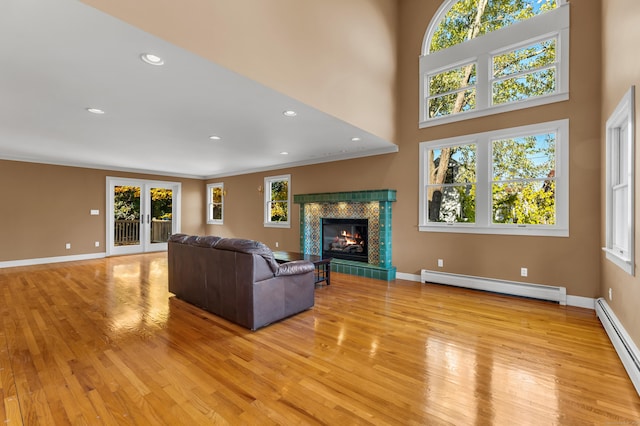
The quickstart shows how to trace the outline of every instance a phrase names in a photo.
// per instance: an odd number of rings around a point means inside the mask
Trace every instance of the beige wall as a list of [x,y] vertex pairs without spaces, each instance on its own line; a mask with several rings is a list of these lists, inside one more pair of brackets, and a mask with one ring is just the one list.
[[[372,92],[385,106],[386,110],[364,108],[368,119],[357,123],[367,130],[382,133],[375,122],[394,120],[400,152],[394,154],[211,180],[224,182],[227,192],[224,225],[201,225],[204,209],[202,185],[193,182],[194,192],[186,191],[183,206],[183,231],[260,239],[274,248],[276,240],[282,249],[297,250],[299,242],[298,211],[294,205],[292,229],[264,228],[262,195],[257,191],[265,176],[291,172],[293,194],[388,188],[397,189],[398,201],[394,204],[393,225],[393,262],[400,272],[416,274],[423,268],[436,268],[436,258],[445,259],[443,271],[520,281],[520,266],[529,268],[528,282],[566,286],[570,295],[596,297],[600,295],[600,244],[601,210],[599,190],[600,182],[601,127],[600,108],[601,100],[600,1],[571,2],[571,78],[570,101],[425,129],[418,129],[418,58],[424,32],[440,1],[407,0],[378,2],[361,0],[321,2],[327,7],[286,0],[269,2],[275,9],[261,10],[261,21],[276,23],[264,28],[263,38],[275,37],[272,27],[299,35],[300,25],[318,32],[310,39],[323,49],[313,49],[323,71],[345,68],[344,85],[330,95],[322,93],[327,87],[316,82],[334,81],[338,74],[301,73],[291,78],[292,82],[302,79],[300,84],[271,84],[294,96],[301,86],[319,86],[318,98],[333,96],[347,104],[354,101],[351,86],[360,87],[362,75],[371,87],[382,66],[372,69],[368,60],[360,57],[362,45],[352,45],[339,18],[327,20],[343,35],[341,44],[335,41],[332,31],[322,31],[308,21],[331,11],[350,17],[349,26],[359,35],[368,34],[379,42],[378,36],[387,40],[379,46],[383,60],[397,59],[397,87],[393,95],[389,95],[393,71],[385,74],[386,83]],[[570,238],[558,238],[426,233],[418,231],[418,146],[422,141],[564,118],[570,118]],[[256,45],[246,46],[248,36],[237,32],[258,25],[249,15],[234,25],[217,20],[215,13],[194,13],[214,6],[229,22],[236,10],[233,2],[180,3],[180,10],[171,11],[169,3],[151,7],[147,1],[129,2],[117,0],[108,2],[115,15],[131,16],[131,22],[140,21],[146,30],[161,32],[205,56],[219,55],[226,61],[237,61],[238,67],[246,66],[247,56],[264,54]],[[80,238],[90,234],[89,242],[76,244],[90,252],[96,249],[85,246],[95,240],[94,234],[104,235],[104,223],[93,226],[85,212],[99,202],[104,210],[104,172],[61,168],[62,172],[52,171],[50,166],[11,165],[21,172],[15,175],[1,167],[0,177],[16,182],[18,203],[36,207],[27,197],[44,181],[52,188],[57,188],[56,182],[73,182],[73,191],[59,202],[62,206],[80,202],[77,192],[89,195],[76,210],[78,216],[62,227],[67,233],[81,222]],[[291,42],[270,54],[279,60],[251,66],[275,78],[280,70],[305,66],[298,59],[310,57]],[[51,227],[38,222],[40,215],[30,208],[23,216],[13,213],[11,217],[25,231],[21,234],[9,225],[2,225],[12,238],[24,235],[47,235]],[[62,237],[55,234],[46,238],[46,251],[31,244],[20,252],[21,258],[64,255]],[[217,40],[238,36],[242,41],[228,43],[238,51],[229,52],[218,45]],[[344,118],[344,105],[325,104],[329,112]],[[216,27],[219,32],[203,41],[203,26]],[[63,220],[64,206],[50,221]],[[261,0],[246,0],[243,4],[259,7]],[[3,248],[2,257],[15,256],[13,250]],[[394,52],[393,42],[397,39],[397,58],[389,52]],[[188,18],[193,18],[193,29],[187,28]],[[296,13],[283,11],[289,5]],[[355,60],[343,61],[356,53]],[[250,36],[258,44],[260,37]],[[200,16],[207,16],[206,26]],[[93,200],[94,192],[102,195]],[[154,19],[148,19],[150,9]],[[106,3],[95,0],[91,4]],[[362,27],[373,25],[368,31]]]
[[[183,179],[100,170],[0,160],[0,182],[4,183],[3,201],[0,216],[0,233],[2,240],[0,247],[0,261],[6,261],[98,253],[105,253],[106,223],[106,177],[110,176],[177,181],[182,183],[182,205],[181,230],[190,233],[204,233],[204,185],[201,180]],[[91,209],[100,209],[100,216],[90,216]],[[65,250],[65,243],[71,243],[71,250]],[[101,247],[95,248],[94,241],[99,241]]]
[[390,141],[395,141],[396,25],[396,0],[324,0],[320,1],[288,0],[188,0],[159,2],[155,0],[82,0],[87,3],[148,32],[303,102]]
[[[636,86],[636,189],[635,193],[636,199],[640,199],[640,185],[638,184],[640,151],[637,147],[637,143],[640,139],[640,111],[638,107],[638,100],[640,84],[640,57],[637,53],[638,49],[637,42],[640,38],[640,3],[636,0],[604,0],[602,6],[603,85],[601,149],[602,155],[602,180],[604,184],[605,152],[605,122],[632,84]],[[602,265],[602,287],[599,295],[606,296],[610,287],[613,293],[613,299],[607,301],[637,345],[640,346],[640,284],[636,265],[636,277],[630,276],[610,262],[601,253]],[[635,219],[636,227],[635,245],[636,257],[640,250],[639,222],[640,210],[636,200],[636,213]],[[604,202],[602,208],[602,234],[601,245],[605,246],[604,219]],[[604,200],[604,185],[602,195]]]
[[[397,190],[398,201],[393,205],[393,263],[401,273],[419,274],[421,268],[435,269],[437,258],[445,259],[442,271],[544,284],[566,286],[569,295],[592,297],[599,296],[600,254],[600,196],[598,191],[584,188],[600,188],[600,98],[599,1],[571,3],[571,85],[570,100],[562,103],[425,129],[418,129],[418,58],[424,33],[440,1],[404,0],[399,3],[399,79],[397,124],[399,152],[394,154],[214,180],[224,182],[229,195],[226,201],[225,226],[207,226],[208,233],[230,236],[245,236],[260,239],[272,247],[277,240],[282,248],[296,251],[299,247],[299,229],[294,225],[290,230],[270,229],[262,227],[262,198],[255,188],[262,183],[264,176],[291,173],[293,194],[389,188]],[[418,151],[420,142],[434,139],[559,119],[570,118],[570,238],[557,238],[430,233],[418,232]],[[529,268],[529,277],[525,279],[519,276],[520,266]],[[295,209],[292,222],[298,223],[299,214]],[[249,194],[246,198],[237,194]]]

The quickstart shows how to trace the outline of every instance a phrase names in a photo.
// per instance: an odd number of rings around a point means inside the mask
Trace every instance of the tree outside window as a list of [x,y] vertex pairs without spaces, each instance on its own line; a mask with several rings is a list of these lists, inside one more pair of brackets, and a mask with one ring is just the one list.
[[[114,186],[114,219],[121,220],[140,221],[141,188],[138,186]],[[158,220],[172,220],[172,214],[173,190],[165,188],[150,188],[151,200],[151,217]]]
[[[428,155],[430,168],[429,179],[427,186],[429,209],[428,221],[432,222],[465,223],[474,223],[476,206],[475,200],[476,192],[476,148],[475,144],[438,148],[430,150]],[[447,164],[447,167],[440,167],[441,164]]]
[[555,133],[549,133],[522,137],[496,140],[492,141],[492,223],[544,225],[552,225],[556,224],[555,179]]
[[290,227],[290,175],[281,175],[283,176],[266,177],[264,186],[265,200],[265,226],[269,226]]
[[[561,0],[450,0],[444,4],[440,11],[434,18],[425,36],[420,68],[424,79],[421,127],[430,121],[436,122],[455,117],[485,115],[491,111],[499,112],[565,99],[568,95],[568,10],[558,10],[558,5],[566,3]],[[515,28],[514,24],[526,22],[538,16],[537,27]],[[435,175],[444,178],[449,165],[447,161],[442,161]],[[452,148],[443,148],[441,155],[445,159],[451,158],[453,153],[445,151]],[[441,180],[432,183],[441,186],[447,183]],[[467,47],[473,41],[473,48]],[[483,37],[491,33],[493,37]]]
[[207,217],[207,224],[223,224],[224,189],[224,184],[222,183],[207,184],[207,198],[208,196],[207,204],[208,208]]
[[568,236],[568,120],[557,121],[421,143],[421,170],[422,190],[420,196],[420,231],[485,233],[531,235]]
[[[556,0],[458,0],[441,19],[430,42],[430,53],[438,52],[489,33],[528,19],[557,7]],[[509,51],[492,57],[492,104],[501,104],[553,93],[556,86],[555,81],[556,39],[554,38]],[[473,62],[462,66],[428,75],[428,102],[429,119],[471,110],[476,108],[476,71],[477,63]]]
[[478,37],[501,29],[544,13],[557,7],[557,0],[457,0],[440,19],[430,41],[429,52],[433,53],[462,43]]

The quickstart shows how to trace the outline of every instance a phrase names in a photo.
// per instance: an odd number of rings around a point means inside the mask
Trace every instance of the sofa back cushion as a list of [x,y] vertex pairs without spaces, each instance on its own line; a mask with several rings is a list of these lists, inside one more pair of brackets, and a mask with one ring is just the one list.
[[236,252],[256,255],[262,257],[270,267],[272,274],[276,274],[279,268],[279,266],[274,257],[273,253],[269,247],[259,241],[235,238],[223,238],[215,243],[215,248],[221,250],[235,251]]

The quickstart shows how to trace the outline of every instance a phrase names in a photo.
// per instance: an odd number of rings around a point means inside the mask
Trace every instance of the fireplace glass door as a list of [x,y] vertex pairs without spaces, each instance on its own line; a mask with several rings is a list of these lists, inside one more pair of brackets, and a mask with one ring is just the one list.
[[368,219],[356,219],[352,218],[344,219],[322,218],[322,256],[363,262],[368,263]]

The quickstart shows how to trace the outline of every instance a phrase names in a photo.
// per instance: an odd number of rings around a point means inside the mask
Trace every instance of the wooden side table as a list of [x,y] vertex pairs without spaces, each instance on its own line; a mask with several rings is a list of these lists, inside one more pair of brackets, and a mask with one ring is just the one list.
[[275,260],[279,263],[283,263],[292,261],[303,260],[309,261],[313,263],[315,267],[315,285],[324,282],[328,285],[330,285],[330,272],[331,268],[330,263],[333,258],[295,252],[283,251],[273,252]]

